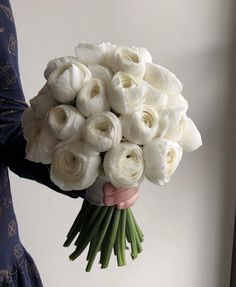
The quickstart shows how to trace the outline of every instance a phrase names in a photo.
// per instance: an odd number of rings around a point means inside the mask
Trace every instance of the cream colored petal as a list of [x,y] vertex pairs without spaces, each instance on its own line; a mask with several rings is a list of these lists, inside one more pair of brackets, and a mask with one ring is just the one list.
[[159,65],[151,63],[146,63],[146,69],[144,77],[145,82],[146,81],[155,88],[161,91],[161,92],[173,95],[181,94],[183,87],[181,83],[177,77],[171,72],[167,69]]
[[187,118],[186,121],[185,128],[182,136],[179,141],[179,143],[182,147],[184,151],[189,152],[193,151],[199,148],[202,144],[202,140],[201,135],[193,121],[189,118]]

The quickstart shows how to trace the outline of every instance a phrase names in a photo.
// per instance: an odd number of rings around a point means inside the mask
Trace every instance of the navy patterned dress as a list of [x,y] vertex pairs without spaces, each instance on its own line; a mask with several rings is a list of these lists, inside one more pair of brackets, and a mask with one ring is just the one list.
[[22,113],[27,106],[24,97],[21,86],[18,67],[17,50],[17,41],[13,16],[10,5],[9,0],[0,0],[0,287],[4,286],[19,287],[37,287],[42,286],[38,271],[33,260],[21,243],[18,232],[18,228],[13,206],[8,173],[8,168],[19,176],[33,180],[45,185],[59,192],[70,196],[76,198],[80,196],[84,198],[84,191],[74,191],[67,194],[62,191],[50,181],[48,166],[38,163],[31,162],[25,159],[25,141],[23,137],[20,119]]

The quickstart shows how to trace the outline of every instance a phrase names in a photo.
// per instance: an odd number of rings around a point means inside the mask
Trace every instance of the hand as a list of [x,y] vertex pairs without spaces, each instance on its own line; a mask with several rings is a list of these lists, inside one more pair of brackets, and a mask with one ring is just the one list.
[[134,205],[134,204],[137,200],[139,195],[139,187],[121,188],[115,188],[110,182],[106,182],[103,187],[103,195],[104,193],[103,201],[106,206],[117,205],[115,206],[119,209],[125,209],[130,207]]
[[98,177],[95,183],[86,190],[85,198],[92,204],[99,206],[103,205],[110,206],[115,205],[119,209],[125,209],[131,207],[137,201],[139,194],[139,187],[121,188],[116,188],[109,182],[108,181],[106,177]]

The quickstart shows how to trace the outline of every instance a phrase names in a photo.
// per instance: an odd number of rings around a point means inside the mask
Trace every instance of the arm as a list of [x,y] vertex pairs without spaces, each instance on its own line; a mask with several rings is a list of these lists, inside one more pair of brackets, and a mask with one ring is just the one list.
[[25,159],[25,147],[26,143],[23,136],[21,122],[20,120],[22,113],[27,106],[24,97],[21,85],[18,66],[17,47],[17,41],[15,27],[12,13],[10,8],[10,4],[8,0],[0,0],[0,159],[15,173],[21,177],[27,178],[36,181],[49,187],[58,192],[74,197],[84,196],[84,191],[80,191],[64,192],[51,182],[49,175],[49,167],[43,164],[31,162]]

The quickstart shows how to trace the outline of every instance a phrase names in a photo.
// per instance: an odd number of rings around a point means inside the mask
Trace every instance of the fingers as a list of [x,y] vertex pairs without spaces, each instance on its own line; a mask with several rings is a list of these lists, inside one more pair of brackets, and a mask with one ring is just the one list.
[[132,207],[137,200],[139,196],[139,192],[136,193],[129,199],[128,200],[117,204],[116,207],[119,209],[124,209]]
[[124,206],[130,206],[134,204],[138,197],[138,187],[126,188],[114,188],[110,183],[106,183],[104,186],[104,196],[103,200],[105,205],[108,206],[117,205],[118,208],[118,205],[120,209],[124,208],[128,208]]

